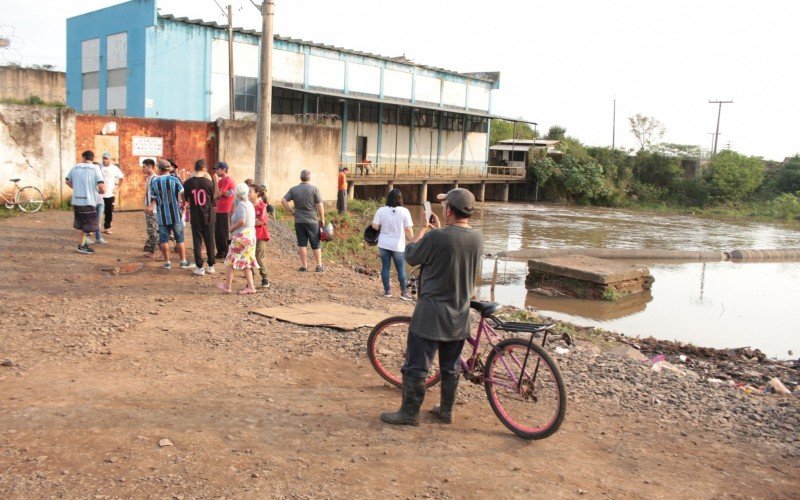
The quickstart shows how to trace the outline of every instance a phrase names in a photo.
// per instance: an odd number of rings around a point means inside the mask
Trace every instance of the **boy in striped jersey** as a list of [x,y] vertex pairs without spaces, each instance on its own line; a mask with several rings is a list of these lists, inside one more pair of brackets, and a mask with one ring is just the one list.
[[183,193],[184,189],[179,178],[170,175],[171,166],[169,161],[162,159],[158,161],[159,175],[149,182],[150,190],[150,197],[148,209],[151,213],[157,211],[160,248],[165,261],[163,269],[171,269],[169,250],[169,239],[170,233],[174,236],[180,260],[180,267],[185,269],[191,267],[190,263],[186,260],[184,238],[184,229],[180,207],[183,203]]

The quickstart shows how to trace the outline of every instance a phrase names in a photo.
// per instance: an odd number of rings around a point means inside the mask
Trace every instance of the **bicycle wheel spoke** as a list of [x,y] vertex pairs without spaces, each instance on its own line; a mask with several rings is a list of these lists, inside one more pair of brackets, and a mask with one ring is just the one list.
[[[560,374],[556,366],[538,346],[532,348],[525,363],[525,358],[528,347],[527,342],[519,339],[511,339],[499,344],[488,363],[487,370],[486,391],[493,409],[502,422],[518,435],[531,439],[545,437],[555,432],[564,416],[566,401],[566,396]],[[526,371],[521,371],[524,363]]]
[[[399,387],[402,383],[402,376],[401,369],[406,359],[406,347],[410,321],[409,317],[397,317],[385,320],[376,326],[370,335],[368,343],[368,355],[373,366],[385,380]],[[438,360],[436,359],[425,384],[429,386],[438,382],[439,378]]]

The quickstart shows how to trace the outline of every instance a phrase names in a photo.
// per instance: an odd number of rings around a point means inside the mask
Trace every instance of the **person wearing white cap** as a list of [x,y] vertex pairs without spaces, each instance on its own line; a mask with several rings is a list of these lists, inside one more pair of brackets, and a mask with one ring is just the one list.
[[407,341],[406,360],[402,368],[403,380],[402,405],[398,412],[383,412],[380,417],[384,422],[400,425],[419,425],[419,412],[425,396],[425,381],[437,351],[442,376],[440,405],[433,408],[432,412],[444,423],[450,423],[460,374],[459,358],[465,341],[470,335],[470,301],[473,295],[475,282],[479,274],[483,240],[481,232],[468,226],[475,209],[475,197],[469,190],[457,188],[439,196],[446,227],[442,229],[439,219],[434,214],[431,221],[423,219],[420,231],[405,250],[406,261],[413,266],[422,266],[418,301],[412,315]]
[[102,159],[101,170],[104,180],[106,190],[103,195],[104,209],[103,232],[106,234],[112,234],[111,228],[114,208],[115,204],[117,188],[122,186],[124,175],[117,165],[111,162],[112,158],[110,152],[103,152]]

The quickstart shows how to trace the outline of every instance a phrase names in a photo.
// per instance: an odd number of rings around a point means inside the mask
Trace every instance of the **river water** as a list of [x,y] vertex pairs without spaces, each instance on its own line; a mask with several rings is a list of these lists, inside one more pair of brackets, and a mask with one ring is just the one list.
[[[485,259],[478,294],[480,298],[521,307],[532,306],[543,314],[580,325],[598,327],[632,336],[648,336],[720,348],[752,346],[772,357],[787,358],[800,355],[800,262],[661,262],[636,261],[647,265],[655,279],[652,290],[613,301],[601,301],[544,297],[528,292],[525,286],[527,262],[500,261],[497,282],[493,297],[490,291],[494,259]],[[644,213],[614,209],[570,207],[539,204],[487,204],[472,217],[472,225],[483,230],[486,253],[529,248],[645,248],[722,251],[745,249],[800,248],[800,223],[770,223],[702,218],[685,215]],[[413,206],[417,215],[422,208]]]

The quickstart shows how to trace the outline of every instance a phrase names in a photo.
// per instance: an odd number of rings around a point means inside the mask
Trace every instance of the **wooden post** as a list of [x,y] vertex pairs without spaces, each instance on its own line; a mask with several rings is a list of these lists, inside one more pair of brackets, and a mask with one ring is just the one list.
[[428,183],[427,181],[423,181],[420,187],[419,194],[420,192],[420,197],[419,202],[420,204],[424,204],[428,197],[427,193]]
[[389,180],[388,183],[387,194],[394,189],[394,182],[393,180]]
[[480,182],[479,201],[481,202],[485,202],[486,186],[486,181],[484,180]]
[[347,196],[348,200],[353,200],[354,198],[354,186],[355,188],[354,182],[349,182],[348,185],[347,192]]
[[502,195],[502,201],[504,202],[508,202],[509,200],[510,183],[509,182],[505,182],[503,186]]

